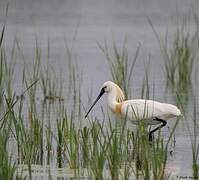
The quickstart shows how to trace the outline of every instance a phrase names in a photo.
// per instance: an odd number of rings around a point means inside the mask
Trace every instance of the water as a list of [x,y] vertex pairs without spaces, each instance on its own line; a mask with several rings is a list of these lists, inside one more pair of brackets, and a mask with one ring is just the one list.
[[[66,38],[69,45],[76,54],[78,63],[83,73],[83,94],[87,94],[87,89],[93,87],[93,96],[96,96],[103,82],[111,78],[105,57],[99,48],[97,42],[103,45],[106,38],[110,46],[114,39],[117,44],[122,45],[124,38],[127,37],[128,47],[131,56],[133,56],[139,43],[142,45],[142,50],[140,55],[136,64],[136,68],[133,74],[133,97],[137,99],[140,95],[141,84],[144,77],[144,61],[147,61],[149,54],[151,58],[150,74],[152,80],[151,83],[155,82],[155,100],[172,102],[172,94],[165,94],[165,85],[163,67],[163,59],[161,55],[157,41],[147,20],[147,16],[151,19],[157,31],[164,35],[169,26],[169,31],[174,32],[175,27],[174,18],[178,15],[190,14],[192,7],[197,11],[199,7],[199,1],[175,0],[114,0],[64,0],[59,0],[55,1],[51,0],[17,0],[10,2],[8,17],[5,17],[5,8],[6,1],[0,1],[0,24],[6,21],[7,26],[6,28],[5,41],[8,48],[12,47],[14,37],[17,36],[23,49],[24,55],[29,62],[32,62],[34,44],[36,35],[42,51],[42,64],[47,64],[47,42],[49,37],[50,43],[50,58],[49,62],[56,72],[62,71],[62,76],[65,80],[66,73],[64,36]],[[177,141],[173,156],[170,161],[176,163],[180,175],[188,176],[191,175],[191,146],[186,144],[190,142],[188,134],[184,129],[181,123],[176,131],[176,139]],[[20,88],[19,81],[21,81],[21,69],[22,61],[18,61],[15,81],[16,91]],[[101,110],[99,104],[92,113],[95,114]],[[197,84],[193,89],[194,93],[199,96]],[[168,129],[164,128],[163,132],[167,135]],[[188,106],[192,110],[192,100]],[[83,96],[83,101],[86,101],[87,95]],[[168,126],[172,126],[172,121]]]

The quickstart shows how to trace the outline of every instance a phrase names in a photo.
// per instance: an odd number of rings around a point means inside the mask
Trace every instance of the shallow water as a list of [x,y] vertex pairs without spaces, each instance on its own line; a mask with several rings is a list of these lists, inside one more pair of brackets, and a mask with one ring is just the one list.
[[[133,56],[138,45],[141,43],[142,47],[141,55],[136,63],[136,67],[133,76],[133,97],[136,98],[140,97],[141,84],[144,77],[144,61],[147,61],[149,54],[151,57],[151,63],[150,70],[151,84],[155,83],[154,99],[161,101],[174,102],[172,94],[165,94],[165,84],[163,66],[163,59],[161,55],[157,41],[147,20],[147,16],[152,20],[158,32],[164,35],[167,29],[172,32],[175,28],[174,18],[178,15],[186,14],[190,14],[192,6],[197,10],[199,9],[199,1],[175,0],[113,0],[108,1],[104,0],[65,0],[67,1],[59,0],[55,1],[51,0],[33,0],[17,0],[10,2],[8,16],[6,19],[4,8],[7,1],[0,1],[0,23],[2,24],[6,20],[7,27],[5,37],[6,47],[11,48],[16,35],[19,39],[25,56],[27,61],[31,62],[35,45],[35,35],[39,41],[39,45],[42,50],[42,64],[47,64],[47,45],[48,37],[50,40],[50,57],[49,62],[57,74],[62,70],[62,77],[66,82],[66,71],[64,43],[64,37],[66,38],[69,45],[76,54],[78,63],[83,73],[83,81],[82,85],[83,93],[83,101],[87,101],[87,90],[93,88],[93,99],[97,95],[102,83],[111,78],[106,60],[103,54],[99,48],[97,42],[103,44],[105,39],[111,44],[114,39],[117,44],[122,45],[124,38],[127,37],[130,56]],[[171,149],[174,152],[168,163],[173,162],[178,170],[178,175],[187,176],[191,175],[191,148],[188,133],[181,122],[176,131],[176,143],[175,150],[172,146]],[[22,61],[18,61],[16,67],[15,86],[17,92],[21,88],[19,84],[21,81],[21,70]],[[93,115],[100,117],[100,104],[93,111]],[[199,96],[197,83],[194,83],[193,90],[195,95]],[[192,98],[188,103],[188,109],[192,111],[193,103]],[[164,127],[163,132],[165,136],[168,136],[168,129]],[[42,172],[39,176],[46,178],[46,174]],[[54,169],[53,173],[58,174],[59,169]],[[175,124],[171,121],[168,126]],[[69,174],[66,170],[65,175]],[[105,100],[100,102],[104,104]],[[66,90],[64,94],[66,97]],[[44,169],[49,167],[43,167]]]
[[[32,168],[32,178],[34,178],[38,180],[47,178],[58,179],[73,179],[74,177],[74,170],[67,168],[68,167],[62,168],[53,168],[50,166],[44,166],[36,165],[32,165],[31,170]],[[166,176],[170,178],[171,179],[175,179],[177,176],[180,169],[179,169],[175,163],[175,162],[172,162],[172,161],[167,164],[165,172]],[[85,180],[91,179],[87,170],[88,169],[81,169],[81,171],[76,173],[78,175],[78,179],[87,179]],[[29,175],[28,171],[28,167],[25,165],[19,165],[17,168],[17,172],[20,174],[22,171],[23,175],[22,177],[26,177]],[[108,170],[105,170],[104,173],[104,177],[107,177],[104,179],[110,179],[110,175]],[[123,179],[123,174],[121,173],[119,177],[119,178]],[[135,179],[135,176],[131,176],[128,178],[132,179]],[[122,173],[122,168],[121,171]]]

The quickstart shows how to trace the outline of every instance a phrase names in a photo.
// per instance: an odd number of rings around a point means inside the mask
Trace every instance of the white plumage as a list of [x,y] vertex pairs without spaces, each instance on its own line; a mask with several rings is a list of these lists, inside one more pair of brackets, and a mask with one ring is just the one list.
[[156,101],[139,99],[134,99],[136,100],[129,100],[122,102],[121,111],[122,117],[127,116],[128,119],[132,121],[132,123],[137,123],[137,120],[144,119],[145,119],[150,122],[147,123],[153,125],[155,124],[158,124],[158,122],[154,120],[153,119],[153,118],[157,118],[165,120],[181,115],[181,113],[179,109],[175,106],[171,104],[161,103]]
[[127,100],[125,101],[124,93],[122,91],[119,86],[114,83],[110,81],[106,81],[103,85],[99,95],[85,116],[85,119],[93,107],[104,93],[107,93],[107,101],[108,105],[113,112],[117,115],[121,117],[126,118],[132,122],[132,123],[137,124],[139,120],[145,120],[148,124],[153,125],[162,123],[162,125],[157,128],[156,128],[150,132],[149,137],[151,140],[151,135],[157,130],[166,125],[168,119],[175,117],[182,115],[181,114],[180,110],[175,106],[171,104],[157,102],[157,101],[141,99]]

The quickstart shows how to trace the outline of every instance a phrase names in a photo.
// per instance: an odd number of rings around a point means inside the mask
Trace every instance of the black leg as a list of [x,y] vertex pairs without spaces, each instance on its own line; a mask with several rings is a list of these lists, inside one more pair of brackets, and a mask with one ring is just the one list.
[[162,124],[156,128],[149,132],[149,141],[152,141],[153,137],[153,133],[159,129],[165,126],[167,123],[166,121],[158,118],[153,119],[162,123]]

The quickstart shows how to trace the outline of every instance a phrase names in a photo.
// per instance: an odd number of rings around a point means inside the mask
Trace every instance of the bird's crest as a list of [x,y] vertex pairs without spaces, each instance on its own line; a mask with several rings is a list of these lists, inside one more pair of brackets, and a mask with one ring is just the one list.
[[124,93],[123,92],[117,84],[116,86],[116,101],[119,102],[123,102],[125,99]]

